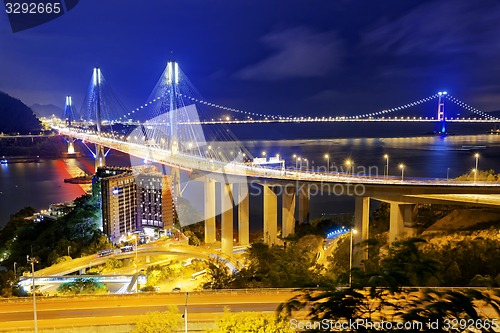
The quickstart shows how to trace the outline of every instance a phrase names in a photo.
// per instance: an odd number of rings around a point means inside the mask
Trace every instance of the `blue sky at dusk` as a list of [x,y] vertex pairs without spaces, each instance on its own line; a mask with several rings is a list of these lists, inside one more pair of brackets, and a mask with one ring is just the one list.
[[98,65],[115,92],[129,109],[135,108],[146,100],[162,72],[171,51],[190,80],[208,101],[252,112],[290,115],[345,115],[376,111],[414,101],[445,89],[461,99],[485,111],[500,110],[500,1],[478,0],[403,1],[311,0],[224,1],[220,0],[161,0],[137,1],[123,0],[82,0],[75,8],[58,19],[28,30],[16,33],[11,32],[5,13],[0,13],[0,89],[30,105],[35,103],[63,105],[65,95],[70,94],[77,105],[81,105],[94,66]]

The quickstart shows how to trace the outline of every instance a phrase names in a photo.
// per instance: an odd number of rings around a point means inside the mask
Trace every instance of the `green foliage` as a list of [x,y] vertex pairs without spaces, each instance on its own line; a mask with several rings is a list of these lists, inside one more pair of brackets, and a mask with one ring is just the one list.
[[456,237],[454,232],[453,234],[442,236],[451,239],[444,244],[437,242],[427,245],[425,249],[426,255],[437,259],[440,263],[439,269],[437,273],[438,280],[444,286],[462,286],[477,285],[478,280],[472,281],[476,276],[487,276],[496,277],[500,272],[500,267],[498,264],[500,261],[500,243],[498,240],[478,237]]
[[207,269],[207,273],[208,281],[202,286],[206,289],[225,289],[232,288],[234,281],[235,277],[230,271],[223,261],[217,259],[215,260],[213,259],[209,261]]
[[245,312],[231,313],[226,311],[221,319],[217,320],[217,328],[209,332],[214,333],[291,333],[295,331],[291,329],[289,322],[283,317],[272,314],[252,312]]
[[491,169],[489,170],[479,170],[476,177],[473,170],[469,173],[460,176],[455,179],[458,181],[473,181],[476,179],[477,181],[488,182],[496,182],[500,181],[500,175],[495,174],[495,170]]
[[183,227],[182,230],[184,234],[189,240],[189,244],[197,246],[201,245],[202,241],[203,239],[204,241],[204,224],[205,223],[201,222],[200,223],[196,223]]
[[307,235],[296,241],[290,241],[286,243],[286,247],[274,245],[270,246],[261,242],[253,243],[249,248],[247,252],[247,267],[234,274],[231,273],[223,263],[214,261],[210,262],[207,271],[207,276],[209,280],[204,287],[209,288],[260,288],[273,287],[277,288],[284,287],[309,287],[316,286],[319,282],[323,280],[321,276],[321,267],[316,265],[316,259],[323,242],[321,237],[313,235]]
[[[39,260],[38,269],[51,265],[59,261],[59,258],[67,255],[69,245],[71,257],[78,257],[82,255],[97,253],[97,251],[112,247],[100,230],[100,209],[97,201],[89,195],[85,195],[75,200],[75,209],[67,215],[55,221],[48,221],[37,223],[26,221],[24,217],[32,215],[35,211],[27,207],[11,217],[9,223],[0,233],[0,240],[5,240],[6,247],[10,254],[9,258],[2,263],[11,266],[13,262],[22,263],[26,262],[26,255],[33,253]],[[21,271],[24,268],[20,266]]]
[[170,306],[168,311],[162,312],[150,312],[144,315],[140,316],[136,322],[135,327],[130,333],[170,333],[175,331],[181,326],[182,322],[182,318],[178,311],[176,307]]
[[[440,292],[430,289],[419,292],[403,287],[416,283],[420,284],[424,280],[436,273],[436,262],[422,251],[423,240],[416,238],[396,243],[388,249],[386,254],[380,254],[378,270],[370,272],[355,271],[356,275],[351,288],[328,288],[312,292],[307,292],[293,298],[279,307],[278,311],[286,316],[293,317],[294,312],[304,310],[308,312],[308,319],[312,321],[319,321],[326,320],[335,323],[346,321],[366,320],[373,322],[407,322],[420,323],[422,329],[414,331],[429,331],[428,323],[440,320],[440,325],[431,331],[436,332],[448,332],[443,325],[443,320],[482,320],[496,318],[500,315],[500,301],[499,292],[493,293],[488,291],[482,292],[475,290],[469,290],[465,292],[453,291]],[[360,327],[354,332],[405,332],[405,330],[390,329],[370,329],[366,327]],[[495,313],[489,318],[480,311],[480,307],[491,306]],[[313,332],[330,331],[319,327]],[[483,329],[482,332],[493,332],[493,329]]]
[[92,278],[78,278],[73,282],[69,282],[63,283],[57,288],[57,292],[64,295],[92,294],[103,294],[107,293],[107,289],[105,285],[99,282]]

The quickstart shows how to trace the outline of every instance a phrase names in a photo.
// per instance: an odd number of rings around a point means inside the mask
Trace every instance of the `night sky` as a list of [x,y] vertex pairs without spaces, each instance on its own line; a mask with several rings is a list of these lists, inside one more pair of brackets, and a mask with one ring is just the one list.
[[484,111],[500,110],[500,2],[491,0],[443,0],[438,1],[404,0],[363,1],[349,0],[158,0],[82,0],[75,8],[58,19],[25,31],[12,34],[4,12],[0,12],[0,90],[21,99],[28,105],[36,103],[64,106],[64,95],[71,94],[77,106],[82,104],[94,65],[100,66],[104,76],[130,110],[145,102],[163,70],[172,50],[181,67],[206,100],[247,111],[270,114],[301,115],[345,115],[376,111],[414,101],[445,89],[464,101]]

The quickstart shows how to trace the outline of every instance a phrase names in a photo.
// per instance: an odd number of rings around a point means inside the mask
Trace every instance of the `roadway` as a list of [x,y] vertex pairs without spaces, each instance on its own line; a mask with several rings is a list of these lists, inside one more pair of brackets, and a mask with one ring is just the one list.
[[68,135],[82,140],[99,144],[130,155],[135,156],[190,172],[199,172],[200,176],[206,174],[212,178],[220,178],[225,181],[240,183],[247,178],[259,180],[270,185],[281,185],[301,183],[332,184],[338,184],[346,186],[353,186],[357,184],[374,187],[374,192],[379,192],[375,187],[382,185],[400,194],[402,190],[408,194],[443,193],[450,194],[455,193],[498,194],[500,190],[500,183],[476,182],[478,183],[440,180],[418,179],[409,179],[401,180],[396,178],[386,179],[379,177],[372,177],[356,175],[347,175],[339,173],[324,173],[318,172],[276,169],[234,161],[220,161],[201,156],[196,156],[180,152],[173,154],[159,145],[157,146],[148,145],[144,142],[129,142],[125,138],[119,139],[105,133],[98,135],[94,132],[71,128],[60,127],[53,125],[54,129],[64,135]]
[[[184,311],[186,293],[169,293],[167,294],[141,294],[118,296],[93,296],[73,298],[37,298],[37,306],[38,328],[44,328],[86,326],[90,325],[131,324],[136,320],[138,315],[153,311],[166,311],[170,305],[178,307],[180,314]],[[290,289],[272,289],[268,291],[213,291],[188,293],[188,319],[189,323],[198,322],[214,322],[217,317],[223,314],[225,307],[233,311],[246,311],[273,312],[282,303],[298,294]],[[30,298],[26,299],[12,299],[0,301],[0,331],[4,331],[16,329],[33,329],[33,305]]]
[[[138,246],[137,251],[137,255],[143,257],[149,255],[171,255],[173,259],[177,259],[184,260],[192,257],[207,260],[214,257],[218,257],[222,259],[226,262],[230,269],[239,268],[243,266],[233,257],[224,256],[220,251],[208,248],[185,245],[174,245],[170,243],[161,242],[146,244],[148,245]],[[119,252],[103,257],[99,257],[95,254],[63,262],[34,272],[36,277],[65,275],[95,266],[103,264],[110,259],[122,259],[135,257],[135,251],[123,253]]]

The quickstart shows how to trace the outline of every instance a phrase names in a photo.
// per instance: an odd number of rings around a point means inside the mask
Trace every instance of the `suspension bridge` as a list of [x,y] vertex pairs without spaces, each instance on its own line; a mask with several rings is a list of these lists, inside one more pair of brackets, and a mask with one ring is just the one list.
[[[500,191],[500,184],[481,182],[448,182],[443,180],[393,179],[343,173],[315,172],[299,169],[286,169],[281,158],[254,158],[226,127],[228,123],[237,124],[303,122],[435,122],[439,133],[446,133],[446,123],[451,122],[478,123],[498,123],[500,119],[475,108],[446,92],[441,92],[398,107],[352,116],[308,117],[297,117],[256,113],[211,103],[203,98],[181,70],[176,62],[169,61],[146,103],[132,110],[127,110],[114,93],[98,67],[94,69],[86,97],[80,112],[74,112],[71,97],[67,96],[63,115],[60,120],[53,120],[50,126],[68,138],[68,152],[73,151],[75,139],[96,145],[88,148],[94,156],[96,169],[105,165],[106,149],[113,149],[155,163],[170,167],[173,197],[178,199],[183,194],[181,172],[185,172],[190,181],[199,181],[204,183],[203,195],[205,226],[205,243],[212,243],[216,241],[215,216],[221,215],[221,240],[222,252],[228,255],[232,254],[233,238],[233,209],[238,209],[239,244],[248,244],[249,207],[248,194],[248,183],[255,180],[263,189],[264,238],[267,243],[277,243],[278,195],[281,199],[282,219],[281,233],[284,237],[294,232],[296,200],[298,204],[298,223],[308,220],[311,187],[319,187],[323,190],[325,184],[331,185],[324,191],[336,194],[340,191],[344,195],[350,192],[356,198],[355,223],[360,232],[358,242],[368,238],[369,198],[391,203],[391,240],[416,232],[412,211],[417,203],[453,202],[497,206],[500,202],[490,199]],[[411,109],[424,110],[423,106],[434,103],[434,116],[393,116]],[[460,115],[445,111],[445,101],[461,109]],[[216,205],[215,183],[220,183],[220,204]],[[279,192],[275,189],[289,187],[294,190]],[[459,196],[476,195],[473,199]],[[469,116],[463,117],[464,110]]]

